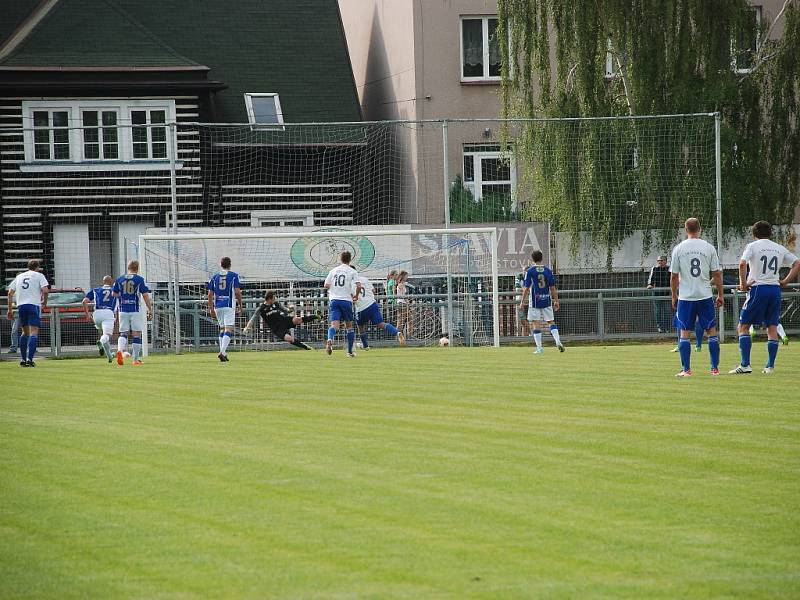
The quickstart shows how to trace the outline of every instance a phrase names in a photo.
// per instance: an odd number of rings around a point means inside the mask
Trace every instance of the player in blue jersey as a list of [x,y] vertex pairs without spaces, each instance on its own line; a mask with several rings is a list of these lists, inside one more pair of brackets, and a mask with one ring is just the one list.
[[346,330],[347,350],[348,357],[354,357],[353,346],[355,339],[355,333],[353,329],[354,314],[353,307],[353,301],[360,294],[361,285],[357,280],[358,274],[356,270],[349,265],[352,257],[350,251],[343,251],[340,256],[341,264],[330,271],[325,280],[324,287],[328,292],[329,304],[329,317],[330,325],[326,342],[326,351],[329,356],[333,349],[333,340],[342,322],[343,322]]
[[220,327],[219,338],[219,346],[220,350],[218,357],[221,362],[228,362],[227,351],[233,332],[236,313],[242,313],[242,297],[241,286],[238,274],[230,270],[232,260],[228,257],[223,257],[220,262],[222,270],[212,276],[207,285],[208,293],[208,306],[210,315],[216,318]]
[[[92,319],[101,336],[97,343],[101,356],[105,354],[109,363],[113,363],[114,355],[111,349],[110,340],[115,326],[118,302],[118,298],[113,295],[113,278],[108,275],[103,278],[103,286],[96,288],[90,289],[83,300],[83,304],[87,317]],[[94,304],[94,312],[90,315],[89,304]]]
[[[755,240],[747,245],[740,260],[739,267],[739,290],[748,293],[740,314],[738,331],[741,360],[737,367],[729,371],[730,374],[745,374],[752,373],[750,362],[752,342],[749,332],[750,325],[763,324],[767,329],[768,338],[767,347],[767,361],[762,373],[771,374],[774,368],[779,346],[777,327],[780,318],[781,298],[781,288],[794,279],[800,271],[800,259],[783,246],[771,241],[772,227],[765,221],[759,221],[751,228]],[[791,271],[782,280],[779,274],[780,268],[789,266]]]
[[532,332],[536,345],[535,353],[539,354],[543,353],[541,326],[547,325],[560,352],[564,352],[565,348],[560,339],[558,328],[554,321],[554,312],[560,309],[555,278],[552,270],[542,264],[543,256],[542,251],[536,250],[531,255],[534,264],[528,268],[523,285],[523,292],[519,307],[524,310],[527,302],[528,320],[532,327]]
[[147,311],[147,321],[152,317],[152,304],[148,288],[143,277],[138,274],[139,261],[133,260],[128,263],[128,272],[116,279],[113,286],[113,296],[118,298],[119,326],[118,348],[116,354],[117,364],[121,366],[124,364],[124,353],[127,348],[129,334],[131,338],[133,362],[134,365],[142,365],[141,354],[142,345],[141,334],[146,326],[146,320],[140,312],[140,296],[144,301]]
[[357,316],[357,325],[363,350],[369,350],[369,343],[366,329],[369,324],[374,324],[380,329],[387,331],[390,335],[396,338],[400,346],[405,346],[406,342],[405,335],[392,324],[385,322],[378,305],[374,293],[374,287],[368,278],[359,275],[356,280],[360,285],[360,291],[356,300],[355,305]]

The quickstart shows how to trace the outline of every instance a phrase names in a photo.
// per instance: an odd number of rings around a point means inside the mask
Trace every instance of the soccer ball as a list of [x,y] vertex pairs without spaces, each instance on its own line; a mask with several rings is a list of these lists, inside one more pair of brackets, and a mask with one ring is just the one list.
[[444,336],[440,338],[439,342],[439,346],[442,347],[449,347],[450,343],[450,341],[448,337]]
[[131,356],[132,355],[128,352],[127,351],[123,352],[123,357],[126,358],[130,358]]

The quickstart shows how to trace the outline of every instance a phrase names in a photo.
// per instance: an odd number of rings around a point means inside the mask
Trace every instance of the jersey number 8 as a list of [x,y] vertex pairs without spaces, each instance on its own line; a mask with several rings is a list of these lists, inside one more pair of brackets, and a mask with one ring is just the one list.
[[699,277],[701,273],[700,263],[700,259],[696,258],[692,258],[690,262],[690,274],[694,277]]

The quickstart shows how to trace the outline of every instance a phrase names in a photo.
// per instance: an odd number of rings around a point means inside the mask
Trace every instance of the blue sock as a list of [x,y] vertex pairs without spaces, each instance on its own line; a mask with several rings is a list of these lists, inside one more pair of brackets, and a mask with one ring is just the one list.
[[27,361],[28,350],[29,342],[29,336],[21,335],[19,338],[18,345],[21,355],[21,361]]
[[355,339],[355,331],[351,329],[347,331],[346,335],[347,343],[348,353],[352,353],[353,351],[353,346]]
[[711,367],[713,369],[718,369],[719,365],[720,354],[720,350],[719,337],[715,335],[716,336],[709,336],[708,341],[708,348],[710,357]]
[[38,335],[29,335],[28,352],[28,361],[32,361],[35,355],[37,349],[38,341]]
[[687,338],[681,338],[678,345],[679,347],[679,352],[682,366],[684,371],[690,371],[691,349],[691,341]]
[[386,322],[385,330],[392,336],[396,336],[398,332],[397,328],[391,324],[387,323]]
[[768,361],[765,367],[774,368],[775,362],[779,347],[779,340],[768,340],[767,344],[768,356]]
[[366,333],[360,335],[361,343],[362,341],[362,346],[363,348],[367,348],[369,346],[368,342],[368,338]]
[[741,357],[740,365],[745,367],[750,365],[750,356],[752,344],[752,340],[747,333],[739,336],[739,345]]
[[328,332],[327,339],[332,341],[335,337],[337,330],[337,329],[333,327],[328,327]]
[[702,326],[698,321],[695,327],[696,346],[701,347],[705,332]]

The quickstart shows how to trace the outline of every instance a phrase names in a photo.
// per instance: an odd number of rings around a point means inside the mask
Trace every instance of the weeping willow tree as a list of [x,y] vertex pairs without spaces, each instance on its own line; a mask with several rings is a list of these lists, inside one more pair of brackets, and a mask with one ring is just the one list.
[[[800,197],[800,0],[786,0],[772,22],[755,20],[753,9],[743,0],[594,0],[583,2],[556,0],[498,0],[499,23],[501,55],[510,58],[502,65],[502,94],[504,117],[535,117],[629,116],[680,113],[721,112],[722,120],[723,221],[726,228],[739,228],[760,219],[789,224]],[[608,250],[609,260],[614,249],[635,229],[662,232],[661,246],[674,235],[675,226],[691,213],[713,224],[714,172],[708,173],[708,143],[713,156],[713,126],[695,130],[692,120],[663,124],[654,119],[599,122],[540,123],[524,128],[515,141],[523,178],[521,194],[533,200],[526,204],[525,217],[550,221],[558,230],[585,234]],[[772,40],[776,26],[784,28],[780,40]]]

